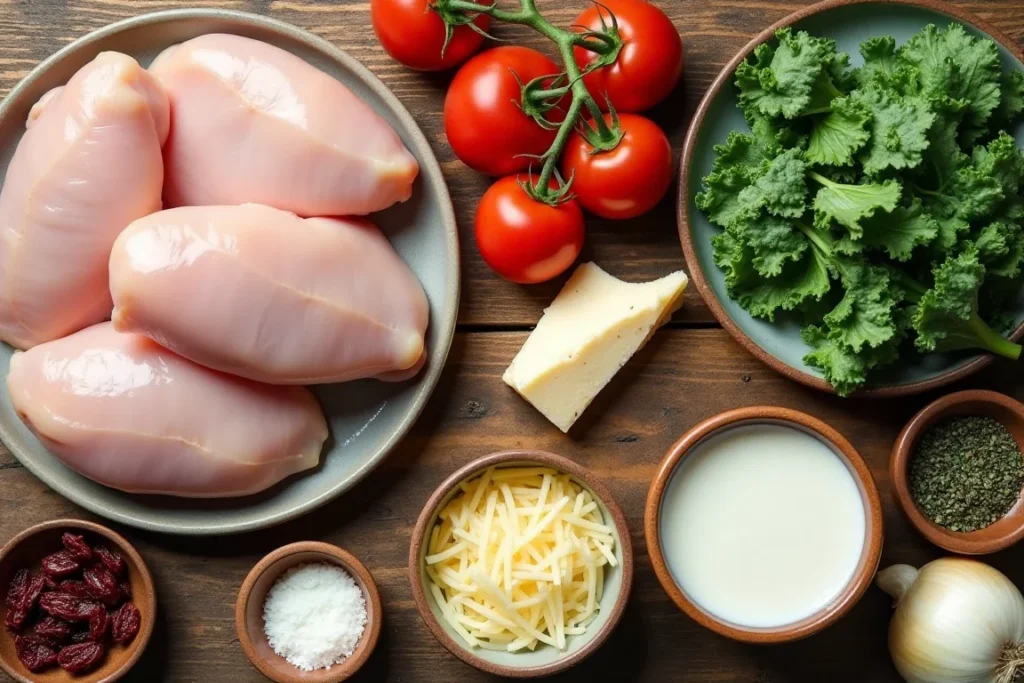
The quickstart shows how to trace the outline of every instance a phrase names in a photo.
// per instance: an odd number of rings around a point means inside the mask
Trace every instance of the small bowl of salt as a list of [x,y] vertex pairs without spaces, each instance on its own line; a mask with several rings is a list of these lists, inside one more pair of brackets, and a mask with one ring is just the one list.
[[299,542],[282,547],[263,558],[251,571],[243,583],[236,604],[236,629],[241,644],[250,661],[265,676],[278,683],[337,683],[351,677],[369,658],[379,638],[382,616],[380,596],[371,574],[361,562],[345,550],[325,543]]

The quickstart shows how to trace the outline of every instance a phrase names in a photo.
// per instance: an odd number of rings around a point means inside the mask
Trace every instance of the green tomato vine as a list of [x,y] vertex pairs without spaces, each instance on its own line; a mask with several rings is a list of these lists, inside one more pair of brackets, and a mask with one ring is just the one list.
[[[530,180],[520,182],[521,186],[537,201],[554,205],[569,199],[572,179],[562,179],[557,172],[558,160],[572,132],[578,127],[596,153],[613,149],[620,143],[623,134],[616,115],[609,102],[610,122],[606,122],[602,111],[585,86],[582,78],[589,72],[613,64],[621,51],[623,44],[614,15],[608,10],[608,22],[601,13],[602,30],[571,31],[551,24],[537,9],[534,0],[521,0],[518,11],[509,11],[498,8],[496,4],[482,5],[470,0],[435,0],[429,5],[445,22],[449,40],[455,27],[464,25],[491,38],[472,21],[481,14],[489,15],[493,20],[529,27],[553,42],[564,65],[564,72],[540,77],[521,85],[521,105],[523,112],[545,128],[558,131],[549,149],[537,160],[543,162],[539,174],[530,173]],[[581,70],[574,57],[574,50],[578,47],[599,55],[585,70]],[[567,95],[571,98],[563,120],[557,123],[550,120],[550,114]],[[587,123],[584,112],[589,112],[593,123]],[[550,187],[552,179],[556,180],[555,187]]]

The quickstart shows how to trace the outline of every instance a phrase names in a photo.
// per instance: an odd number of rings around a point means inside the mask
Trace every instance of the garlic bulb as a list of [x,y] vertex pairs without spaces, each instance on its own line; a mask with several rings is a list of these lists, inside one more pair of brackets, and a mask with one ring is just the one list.
[[1024,598],[1014,584],[998,570],[977,561],[960,558],[944,558],[931,562],[918,570],[907,565],[895,565],[877,573],[877,585],[895,598],[895,612],[890,625],[889,650],[896,668],[908,683],[1012,683],[1020,671],[1024,676]]

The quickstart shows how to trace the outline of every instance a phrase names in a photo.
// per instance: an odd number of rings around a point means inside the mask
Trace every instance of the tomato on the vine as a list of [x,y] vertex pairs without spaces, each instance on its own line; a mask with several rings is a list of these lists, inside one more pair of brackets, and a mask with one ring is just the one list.
[[[651,120],[639,115],[625,113],[618,115],[622,138],[613,150],[595,152],[594,148],[579,131],[574,132],[567,143],[561,162],[563,177],[572,178],[571,189],[583,208],[599,216],[614,219],[631,218],[645,213],[655,206],[667,192],[673,178],[673,161],[671,145],[663,131]],[[605,122],[611,124],[613,117],[605,113]]]
[[553,142],[557,131],[545,129],[522,110],[521,85],[539,77],[556,75],[559,71],[554,62],[538,51],[521,46],[500,46],[486,51],[474,57],[459,70],[451,83],[445,99],[443,116],[446,135],[455,154],[472,169],[491,175],[500,176],[527,169],[531,163],[538,163],[535,157],[544,153]]
[[[439,15],[428,7],[429,0],[371,0],[370,6],[373,29],[385,50],[394,58],[410,68],[423,71],[433,71],[451,68],[461,63],[478,50],[484,39],[482,35],[467,25],[455,26],[449,44],[444,45],[446,33],[445,23]],[[472,23],[486,32],[490,25],[490,17],[481,13]]]
[[[662,10],[645,0],[602,0],[581,13],[574,21],[574,30],[602,30],[602,16],[605,24],[610,26],[609,12],[614,15],[623,44],[615,62],[591,72],[583,78],[587,89],[603,109],[607,110],[606,95],[618,112],[641,112],[651,108],[670,93],[680,78],[683,68],[683,46],[681,38],[673,23]],[[574,50],[576,63],[584,69],[598,58],[598,54],[577,46]]]
[[581,209],[573,198],[553,206],[536,200],[521,187],[517,176],[507,176],[498,180],[486,191],[477,208],[475,223],[475,235],[478,248],[485,262],[500,276],[521,284],[531,284],[546,281],[564,272],[578,257],[584,241],[584,221]]

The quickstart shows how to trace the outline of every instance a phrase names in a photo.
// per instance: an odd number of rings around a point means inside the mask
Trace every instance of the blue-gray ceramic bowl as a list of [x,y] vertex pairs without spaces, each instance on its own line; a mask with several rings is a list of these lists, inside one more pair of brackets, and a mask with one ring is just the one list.
[[[943,28],[956,21],[973,34],[992,38],[998,45],[1004,69],[1024,70],[1024,54],[1014,40],[985,22],[957,8],[934,0],[828,0],[802,9],[766,29],[743,48],[722,70],[702,101],[691,124],[682,155],[678,211],[679,231],[690,276],[702,297],[724,328],[744,347],[775,370],[796,381],[821,390],[833,391],[820,372],[802,362],[810,348],[800,337],[800,321],[794,317],[771,322],[753,317],[727,296],[722,271],[714,264],[711,237],[721,231],[693,203],[700,189],[702,178],[711,170],[715,145],[724,142],[730,130],[750,130],[737,104],[732,77],[736,67],[758,45],[772,38],[778,28],[789,26],[838,41],[838,48],[850,55],[854,67],[862,63],[858,48],[865,39],[881,35],[893,36],[899,45],[930,23]],[[968,352],[920,355],[904,352],[896,363],[874,374],[859,395],[900,396],[915,394],[956,381],[977,371],[992,361],[991,355]],[[1017,304],[1012,340],[1019,340],[1024,333],[1024,295]],[[1019,143],[1024,145],[1024,123],[1013,131]]]

